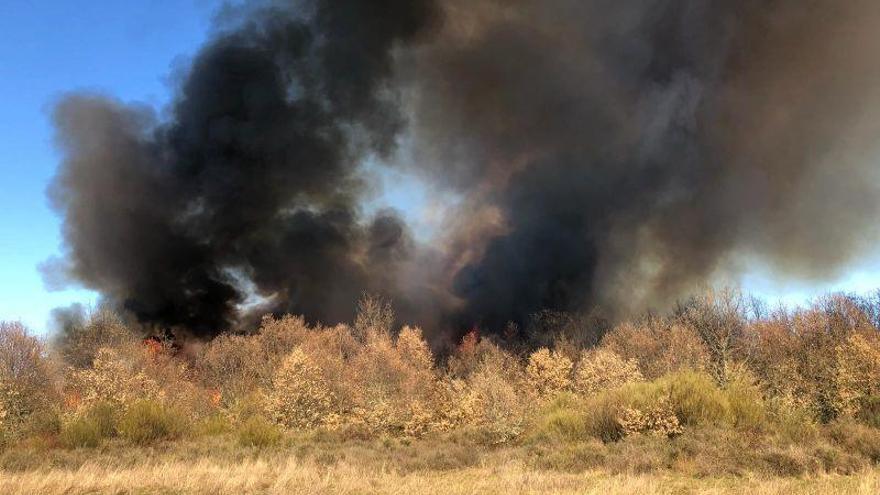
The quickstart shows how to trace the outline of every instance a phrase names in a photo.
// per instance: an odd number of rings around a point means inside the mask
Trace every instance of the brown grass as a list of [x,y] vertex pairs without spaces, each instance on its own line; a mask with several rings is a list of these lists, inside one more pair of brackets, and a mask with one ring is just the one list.
[[810,479],[735,479],[731,478],[697,479],[657,475],[607,475],[597,472],[570,474],[532,469],[514,461],[496,465],[475,467],[449,471],[428,471],[401,473],[388,469],[368,469],[344,463],[328,466],[299,462],[295,457],[274,460],[258,459],[241,462],[221,462],[206,460],[144,463],[133,467],[112,468],[90,463],[75,469],[50,469],[21,473],[0,473],[0,493],[12,495],[55,494],[125,494],[148,493],[179,494],[300,494],[380,493],[385,494],[460,494],[535,493],[616,495],[621,494],[747,494],[751,495],[800,494],[875,494],[880,492],[880,472],[868,472],[855,476],[827,476]]

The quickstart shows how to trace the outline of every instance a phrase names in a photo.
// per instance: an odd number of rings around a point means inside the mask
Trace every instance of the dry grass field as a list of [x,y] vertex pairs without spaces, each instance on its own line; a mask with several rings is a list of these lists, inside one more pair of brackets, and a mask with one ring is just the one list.
[[115,468],[88,463],[76,469],[53,468],[17,473],[0,473],[0,493],[11,495],[58,494],[70,495],[89,494],[180,494],[204,495],[225,494],[440,494],[593,494],[600,495],[645,494],[790,495],[849,494],[872,495],[880,493],[880,474],[873,472],[848,476],[823,476],[808,478],[719,478],[697,479],[674,475],[650,474],[611,475],[595,472],[575,474],[533,469],[516,462],[444,471],[423,471],[400,473],[390,469],[369,469],[342,463],[330,467],[298,462],[294,457],[270,460],[254,460],[243,462],[218,462],[206,460],[143,463],[138,466]]
[[[880,494],[880,471],[869,467],[849,474],[809,473],[793,476],[749,472],[698,476],[681,466],[673,469],[656,466],[626,450],[622,459],[605,459],[606,465],[588,469],[572,469],[557,465],[538,463],[525,446],[492,449],[447,439],[429,439],[411,442],[387,438],[383,440],[343,441],[333,438],[288,437],[276,446],[263,448],[243,447],[227,435],[137,447],[113,440],[99,449],[53,449],[38,443],[5,452],[0,458],[0,493],[7,495],[187,494],[192,495],[236,494],[539,494],[710,494],[721,495]],[[635,448],[651,449],[651,445],[630,445]]]

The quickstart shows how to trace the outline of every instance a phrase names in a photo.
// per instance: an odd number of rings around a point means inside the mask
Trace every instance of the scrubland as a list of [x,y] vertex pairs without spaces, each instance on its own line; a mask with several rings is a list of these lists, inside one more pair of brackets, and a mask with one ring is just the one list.
[[513,324],[493,335],[472,331],[451,343],[439,339],[429,344],[419,327],[396,325],[390,304],[366,296],[352,325],[309,325],[297,316],[265,317],[255,332],[222,335],[210,341],[146,339],[113,313],[101,309],[47,341],[34,337],[19,322],[0,323],[0,493],[719,493],[880,493],[880,298],[830,295],[803,309],[771,309],[733,290],[693,297],[665,315],[649,315],[613,325],[599,316],[541,312],[520,328]]

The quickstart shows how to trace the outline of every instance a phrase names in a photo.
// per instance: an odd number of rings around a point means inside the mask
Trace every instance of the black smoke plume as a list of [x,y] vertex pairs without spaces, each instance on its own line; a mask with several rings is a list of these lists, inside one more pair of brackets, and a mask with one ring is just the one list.
[[302,313],[323,321],[345,318],[361,290],[387,291],[385,278],[409,249],[409,232],[393,212],[381,213],[364,226],[359,220],[359,203],[365,184],[356,169],[369,154],[387,155],[403,122],[388,81],[392,73],[392,50],[429,27],[437,14],[431,2],[406,0],[325,1],[258,8],[211,40],[195,58],[175,100],[169,120],[158,122],[148,109],[128,107],[103,97],[73,94],[59,104],[54,115],[65,160],[49,192],[55,207],[64,214],[63,234],[68,248],[66,268],[73,277],[146,322],[181,327],[203,335],[234,326],[247,295],[242,279],[253,284],[269,310]]
[[[766,265],[781,276],[820,278],[834,274],[877,240],[878,182],[874,142],[880,128],[876,113],[880,88],[880,4],[871,0],[541,0],[310,1],[256,6],[220,32],[196,55],[167,119],[102,97],[72,94],[59,104],[55,116],[65,160],[49,192],[64,220],[65,258],[54,266],[147,322],[208,334],[240,324],[249,312],[288,311],[324,321],[348,319],[360,291],[380,292],[392,297],[404,316],[448,331],[479,323],[493,330],[542,309],[577,310],[602,305],[619,314],[664,305],[697,286],[740,271],[745,263]],[[420,176],[434,190],[462,197],[439,234],[427,244],[416,241],[403,221],[391,211],[364,219],[363,206],[369,194],[363,163],[372,158]],[[257,309],[247,304],[253,294],[261,297]]]

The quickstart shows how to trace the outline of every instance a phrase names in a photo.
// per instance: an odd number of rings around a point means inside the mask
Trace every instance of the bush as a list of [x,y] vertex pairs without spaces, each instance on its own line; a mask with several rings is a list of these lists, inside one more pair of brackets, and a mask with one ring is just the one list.
[[221,414],[214,414],[202,420],[199,424],[197,430],[198,434],[206,436],[216,436],[225,434],[232,431],[232,425],[229,419],[225,416]]
[[754,322],[746,328],[744,354],[748,356],[749,365],[760,380],[766,396],[774,401],[780,399],[800,409],[807,410],[818,421],[829,422],[842,415],[848,417],[857,412],[859,400],[877,390],[876,381],[880,376],[880,361],[876,339],[870,336],[876,329],[866,329],[851,304],[840,298],[833,298],[818,301],[813,308],[791,312],[780,312],[762,320]]
[[104,439],[112,437],[115,433],[115,414],[113,405],[105,402],[94,405],[76,416],[70,421],[61,427],[60,438],[61,444],[68,448],[93,448],[98,446]]
[[62,427],[59,439],[62,445],[68,448],[94,448],[100,445],[106,437],[103,433],[103,429],[101,424],[93,418],[86,416],[82,416],[74,419]]
[[728,377],[728,382],[723,391],[725,397],[729,407],[730,418],[734,427],[745,430],[758,431],[764,430],[767,426],[768,420],[768,411],[754,375],[743,366],[733,366],[729,372]]
[[305,322],[303,317],[286,314],[280,318],[276,318],[270,315],[263,317],[258,334],[250,338],[258,341],[259,346],[265,356],[282,358],[287,355],[307,338],[311,332]]
[[573,365],[572,361],[561,353],[544,348],[530,354],[526,370],[529,387],[541,397],[549,397],[569,388],[571,384],[571,373]]
[[13,432],[18,429],[20,421],[26,414],[26,409],[24,403],[24,398],[11,381],[0,375],[0,432],[3,432],[4,437],[11,437]]
[[422,330],[417,327],[404,326],[398,335],[395,345],[395,347],[402,360],[415,370],[421,371],[425,373],[430,373],[434,365],[434,357],[427,343],[424,339]]
[[794,443],[813,440],[818,436],[819,428],[814,412],[801,401],[789,396],[772,396],[765,401],[769,420],[774,432],[786,440]]
[[62,426],[61,418],[56,410],[45,407],[36,411],[29,416],[24,424],[22,429],[24,435],[35,436],[50,437],[60,433]]
[[136,402],[124,412],[119,422],[118,429],[120,436],[130,442],[139,445],[144,445],[163,440],[179,437],[185,429],[179,413],[168,409],[158,402],[148,400]]
[[560,394],[541,411],[536,422],[536,434],[568,442],[583,440],[591,437],[591,433],[582,411],[583,405],[576,397],[570,394]]
[[[606,442],[617,441],[629,434],[642,433],[671,437],[682,433],[684,427],[709,426],[715,425],[728,426],[740,425],[744,428],[760,425],[764,418],[764,408],[754,391],[737,382],[728,390],[719,389],[707,374],[692,372],[680,372],[649,382],[631,383],[617,389],[604,391],[588,399],[584,409],[585,428],[593,436]],[[733,407],[730,402],[737,402]]]
[[446,428],[446,423],[444,416],[444,389],[433,367],[433,357],[418,328],[405,327],[395,339],[380,327],[365,327],[366,342],[352,358],[346,362],[343,380],[345,384],[344,396],[353,421],[360,427],[371,432],[401,433],[411,436],[419,436],[431,430]]
[[621,397],[622,393],[618,392],[605,392],[591,398],[587,402],[584,407],[584,425],[587,432],[592,436],[604,442],[615,442],[623,438],[625,432],[619,418],[625,403]]
[[373,336],[379,334],[390,335],[395,320],[395,316],[390,302],[385,300],[378,295],[364,293],[358,302],[358,309],[355,322],[353,334],[358,341],[362,343],[366,342]]
[[730,421],[729,405],[723,393],[715,384],[712,378],[705,374],[693,372],[681,372],[663,378],[661,386],[668,391],[671,405],[676,415],[683,425],[689,426],[722,424]]
[[642,434],[648,434],[660,437],[671,437],[679,435],[683,431],[679,420],[672,407],[670,399],[666,396],[655,400],[648,410],[643,410],[625,407],[618,417],[618,421],[625,435]]
[[242,424],[238,430],[238,442],[241,446],[262,448],[275,445],[279,443],[282,437],[282,433],[276,425],[259,416],[253,416]]
[[[742,473],[760,471],[785,474],[848,469],[880,461],[880,397],[880,340],[854,309],[840,302],[824,307],[780,313],[760,320],[724,320],[708,306],[676,317],[648,319],[614,329],[597,348],[585,350],[566,334],[528,356],[521,341],[517,353],[471,331],[440,369],[420,329],[410,326],[393,332],[393,314],[385,302],[365,301],[354,332],[347,325],[309,327],[300,317],[264,318],[259,334],[222,336],[207,345],[167,346],[158,341],[133,345],[111,318],[79,335],[74,367],[62,376],[51,355],[18,324],[0,324],[0,443],[22,449],[48,449],[57,438],[67,448],[94,447],[117,434],[137,445],[180,437],[189,421],[200,435],[225,435],[251,448],[271,446],[284,440],[284,427],[321,430],[311,438],[385,439],[385,443],[411,445],[410,437],[396,440],[391,436],[459,438],[454,447],[468,460],[476,443],[501,444],[525,437],[525,447],[543,463],[563,469],[583,469],[601,462],[610,470],[667,467],[703,473]],[[716,342],[712,367],[695,325]],[[62,405],[57,390],[62,382],[67,394]],[[111,344],[93,350],[85,342]],[[514,327],[507,338],[522,339]]]
[[447,369],[450,375],[457,378],[465,378],[477,369],[482,359],[485,350],[487,346],[496,347],[489,341],[481,338],[476,330],[472,330],[464,335],[447,362]]
[[518,358],[489,339],[481,338],[476,331],[472,330],[463,337],[461,343],[455,348],[455,352],[448,359],[446,368],[451,377],[459,379],[466,379],[476,372],[489,366],[504,370],[509,374],[512,370],[519,374],[521,366]]
[[266,400],[266,412],[273,421],[286,427],[304,429],[313,428],[332,421],[335,398],[325,381],[321,371],[304,352],[301,348],[296,348],[283,362],[276,373]]
[[503,369],[495,363],[486,363],[481,369],[473,374],[467,382],[469,393],[463,403],[468,409],[470,415],[467,419],[467,423],[478,428],[486,434],[490,443],[499,444],[507,442],[517,437],[524,431],[526,411],[526,405],[521,394],[517,390]]
[[159,396],[161,392],[158,383],[137,367],[133,359],[118,351],[110,348],[102,348],[97,351],[92,367],[86,369],[74,370],[69,377],[69,386],[76,395],[80,406],[89,407],[98,403],[110,403],[117,407],[125,407],[138,400],[153,399]]
[[630,382],[634,382],[644,380],[638,368],[638,363],[633,359],[625,360],[612,351],[604,349],[596,349],[591,351],[583,351],[575,373],[574,387],[577,392],[586,395],[591,395],[603,390],[616,388]]
[[220,335],[205,347],[199,357],[198,366],[205,385],[211,389],[219,391],[222,403],[228,406],[252,393],[260,387],[270,383],[273,370],[273,365],[264,354],[256,337],[237,335]]
[[115,435],[116,409],[111,403],[102,402],[94,405],[86,412],[84,416],[95,423],[99,428],[102,435],[106,437]]
[[30,335],[23,324],[16,322],[0,322],[0,429],[9,437],[21,435],[30,415],[51,407],[52,403],[56,399],[54,386],[43,344],[40,340]]
[[709,355],[709,371],[716,383],[726,384],[728,367],[731,363],[745,333],[746,321],[745,313],[747,302],[742,293],[736,289],[726,288],[719,291],[712,290],[700,297],[694,297],[679,307],[677,320],[695,330],[702,340]]
[[265,396],[257,392],[255,392],[238,399],[227,407],[221,410],[221,413],[227,416],[232,424],[240,424],[253,416],[263,415],[265,410]]

